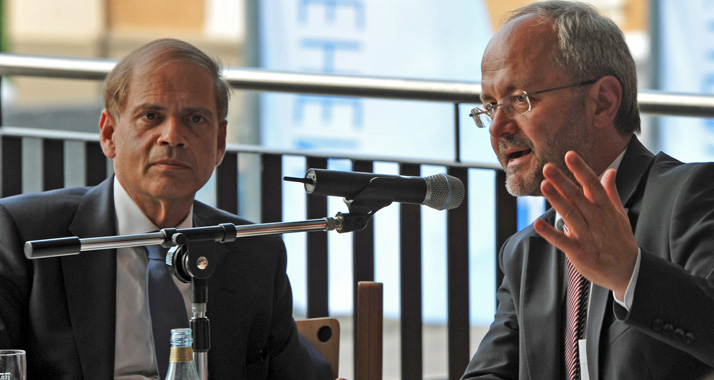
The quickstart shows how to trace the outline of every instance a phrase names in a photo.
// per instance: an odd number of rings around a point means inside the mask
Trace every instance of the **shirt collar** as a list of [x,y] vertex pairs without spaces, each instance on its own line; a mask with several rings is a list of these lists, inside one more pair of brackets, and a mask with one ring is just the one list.
[[[116,176],[114,176],[114,203],[117,219],[117,235],[139,234],[154,231],[160,230],[141,210],[131,198],[121,185]],[[191,228],[192,224],[193,204],[187,216],[176,228]]]

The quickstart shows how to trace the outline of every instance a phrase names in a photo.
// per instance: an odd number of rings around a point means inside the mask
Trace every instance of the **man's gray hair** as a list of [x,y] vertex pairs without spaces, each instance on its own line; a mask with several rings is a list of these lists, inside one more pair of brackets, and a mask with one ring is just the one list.
[[583,3],[564,1],[544,1],[531,4],[510,13],[507,22],[529,15],[537,15],[552,22],[557,29],[559,46],[554,57],[555,62],[574,83],[595,79],[610,75],[618,79],[622,88],[622,100],[615,121],[616,129],[624,135],[640,132],[640,118],[637,100],[637,78],[634,60],[626,43],[622,32],[612,20],[601,15],[593,6]]

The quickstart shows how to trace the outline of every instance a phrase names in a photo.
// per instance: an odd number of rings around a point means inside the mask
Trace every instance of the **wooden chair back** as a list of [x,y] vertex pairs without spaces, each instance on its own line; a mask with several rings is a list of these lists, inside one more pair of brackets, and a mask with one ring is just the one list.
[[[358,282],[357,320],[355,326],[357,334],[355,373],[355,380],[382,380],[383,332],[383,283],[368,281]],[[340,329],[339,321],[334,318],[311,318],[296,321],[300,334],[314,346],[331,365],[334,378],[339,378],[339,351]]]

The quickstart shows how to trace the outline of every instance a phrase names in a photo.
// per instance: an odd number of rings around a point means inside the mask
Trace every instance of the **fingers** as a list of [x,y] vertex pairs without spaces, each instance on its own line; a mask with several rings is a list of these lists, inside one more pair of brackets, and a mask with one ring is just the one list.
[[602,204],[608,201],[608,194],[603,189],[598,176],[578,154],[572,151],[568,151],[565,156],[565,163],[573,174],[578,182],[581,186],[584,194],[590,201],[598,204]]
[[566,223],[574,227],[580,222],[577,214],[584,214],[599,213],[603,207],[609,207],[609,204],[615,205],[618,210],[622,208],[615,184],[615,171],[607,171],[601,181],[598,176],[581,157],[572,151],[568,151],[565,156],[565,162],[579,184],[574,183],[552,164],[546,164],[543,169],[543,173],[545,180],[541,186],[541,190],[543,194],[553,206],[563,217]]
[[579,243],[575,240],[569,239],[566,234],[557,230],[545,220],[541,219],[537,219],[533,225],[535,230],[539,234],[551,244],[555,246],[563,252],[569,252],[577,249]]
[[544,168],[544,175],[546,179],[541,184],[541,191],[551,205],[561,216],[567,225],[578,230],[583,228],[587,228],[586,223],[582,216],[582,210],[579,209],[573,198],[583,197],[582,193],[578,187],[564,175],[553,164],[547,164]]
[[616,171],[613,169],[606,170],[601,179],[601,183],[605,190],[610,201],[620,212],[625,213],[624,207],[622,204],[621,199],[617,190],[615,181],[616,177]]
[[637,256],[637,243],[632,233],[630,222],[617,191],[615,170],[609,169],[605,171],[600,179],[577,153],[571,152],[566,153],[565,162],[576,181],[571,180],[553,164],[546,164],[543,169],[544,180],[541,184],[541,191],[569,228],[568,234],[559,232],[544,220],[537,220],[533,225],[536,231],[550,243],[562,250],[580,273],[594,283],[617,292],[624,292],[631,276]]
[[578,183],[576,183],[569,178],[553,164],[546,164],[543,169],[544,180],[541,184],[541,191],[551,205],[561,216],[571,231],[570,235],[561,233],[552,228],[547,228],[539,223],[533,224],[537,231],[552,244],[565,252],[575,253],[581,250],[581,244],[587,243],[587,239],[583,234],[590,234],[593,230],[592,223],[603,225],[604,208],[610,208],[609,203],[615,203],[621,208],[614,179],[615,179],[614,171],[603,177],[603,183],[587,164],[575,152],[569,151],[565,157],[566,164],[573,174]]

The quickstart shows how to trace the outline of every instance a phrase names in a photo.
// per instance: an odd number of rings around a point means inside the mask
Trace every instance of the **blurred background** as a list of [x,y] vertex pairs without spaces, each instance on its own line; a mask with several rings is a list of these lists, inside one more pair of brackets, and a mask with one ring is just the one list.
[[[167,36],[187,40],[221,61],[225,67],[252,67],[275,71],[466,82],[480,82],[480,58],[491,35],[500,27],[505,13],[532,1],[519,0],[0,0],[0,49],[6,53],[118,59],[145,42]],[[393,156],[408,158],[442,160],[454,160],[453,104],[234,91],[229,110],[228,142],[276,148]],[[711,94],[714,81],[714,2],[703,0],[590,0],[600,11],[613,19],[623,30],[638,67],[640,89]],[[3,76],[1,126],[8,126],[97,133],[102,102],[99,81]],[[446,302],[444,213],[425,210],[423,262],[424,378],[446,378]],[[469,250],[471,347],[473,353],[495,310],[494,236],[492,175],[486,176],[484,188],[470,187],[469,206],[485,217],[471,221]],[[396,207],[388,207],[376,215],[375,280],[384,283],[385,343],[384,379],[400,379],[399,356],[398,248]],[[714,155],[714,123],[709,119],[644,115],[641,139],[654,152],[663,150],[684,161],[711,160]],[[351,262],[349,236],[330,235],[329,279],[330,315],[338,317],[352,315]],[[464,104],[459,111],[462,126],[460,160],[496,164],[486,131],[476,129],[467,114],[475,104]],[[289,273],[293,287],[296,319],[305,315],[305,234],[284,235],[289,254]],[[284,184],[284,221],[305,220],[305,194],[300,184]],[[258,192],[248,181],[241,181],[239,214],[260,223]],[[518,199],[518,227],[523,228],[544,210],[542,198]],[[301,177],[306,169],[304,160],[284,158],[285,175]],[[350,344],[344,343],[341,376],[351,377]],[[41,184],[29,172],[22,192],[41,191]],[[376,173],[397,174],[397,165],[376,165]],[[330,215],[347,209],[339,199],[330,200]],[[249,163],[241,162],[241,177],[257,175]],[[66,174],[68,186],[83,183],[69,168]],[[199,197],[214,204],[211,182]],[[330,162],[330,169],[351,170],[346,162]],[[343,333],[343,339],[349,341],[350,333]]]

